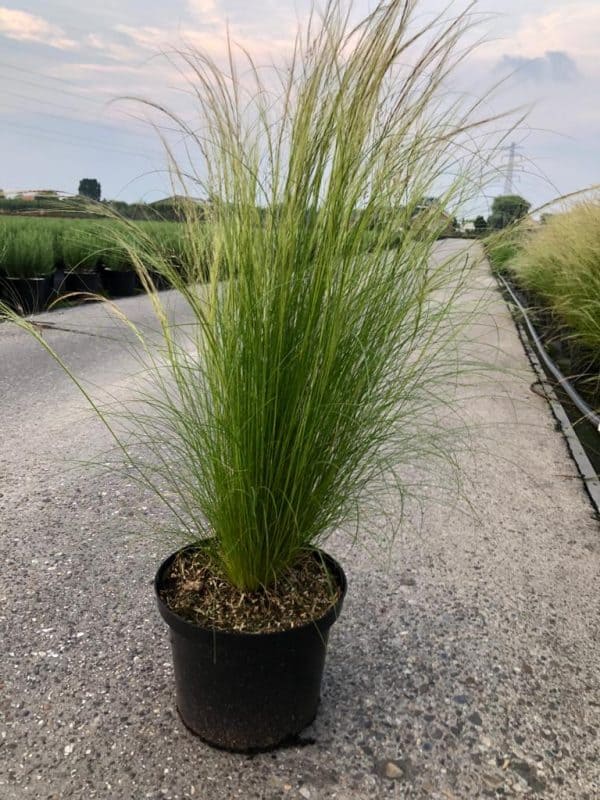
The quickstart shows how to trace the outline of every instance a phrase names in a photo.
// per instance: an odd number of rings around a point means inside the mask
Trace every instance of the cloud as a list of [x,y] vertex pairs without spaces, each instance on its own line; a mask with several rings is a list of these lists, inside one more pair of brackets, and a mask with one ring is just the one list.
[[600,39],[600,6],[596,0],[571,0],[557,4],[556,8],[540,15],[537,19],[532,15],[528,15],[519,35],[523,46],[518,51],[530,55],[539,55],[542,48],[549,51],[577,52],[579,61],[598,61],[598,43]]
[[94,62],[83,62],[79,63],[69,62],[68,67],[68,72],[73,73],[79,72],[105,74],[109,75],[113,74],[141,75],[142,77],[146,75],[146,69],[144,65],[106,64],[101,64]]
[[119,64],[124,65],[136,59],[138,53],[130,45],[115,40],[109,36],[94,33],[88,35],[85,40],[87,46],[97,51],[99,56],[119,62]]
[[562,83],[575,81],[580,75],[576,62],[569,54],[563,51],[548,51],[543,56],[533,57],[516,56],[504,54],[496,69],[504,72],[517,72],[516,78],[532,81],[536,83]]
[[4,7],[0,7],[0,34],[14,40],[28,42],[44,44],[62,50],[78,49],[78,42],[68,38],[62,28],[51,23],[41,17],[25,12]]
[[164,29],[150,26],[131,26],[123,24],[115,25],[115,31],[128,37],[140,48],[149,49],[157,51],[163,48],[168,37],[167,33]]
[[191,24],[186,25],[186,37],[189,41],[199,34],[209,32],[223,39],[228,31],[233,40],[263,56],[268,56],[270,49],[274,55],[285,49],[289,52],[296,36],[299,22],[307,17],[311,4],[311,0],[297,0],[293,3],[283,3],[279,0],[260,0],[260,3],[253,3],[246,0],[186,0]]
[[220,22],[222,17],[220,15],[216,0],[188,0],[188,9],[192,16],[205,23],[209,23]]
[[[600,74],[600,3],[596,0],[571,0],[567,3],[563,1],[548,0],[548,8],[540,12],[527,11],[515,12],[511,18],[512,26],[503,37],[497,36],[490,31],[491,39],[480,49],[484,55],[495,64],[506,54],[514,57],[530,59],[546,58],[548,53],[561,53],[576,57],[579,70],[588,76]],[[510,40],[510,49],[506,44]],[[520,6],[526,5],[521,1]]]
[[[262,27],[258,32],[236,22],[228,25],[226,19],[215,15],[201,22],[170,27],[135,26],[120,24],[115,26],[112,33],[126,38],[130,49],[128,60],[145,55],[158,53],[165,50],[170,51],[179,47],[197,49],[218,61],[227,61],[227,36],[231,38],[235,51],[238,46],[251,53],[258,62],[267,61],[272,57],[287,56],[291,53],[295,31],[295,27],[290,27],[286,33],[278,36],[273,30]],[[212,0],[193,0],[196,7],[213,8]],[[96,45],[99,41],[97,36],[92,44]],[[106,51],[110,56],[110,47]]]
[[196,48],[214,57],[225,56],[225,27],[217,36],[213,33],[196,28],[176,27],[159,28],[148,26],[132,26],[120,24],[114,27],[114,31],[121,36],[126,37],[129,50],[128,60],[137,59],[151,55],[156,55],[164,51],[170,52],[179,48]]

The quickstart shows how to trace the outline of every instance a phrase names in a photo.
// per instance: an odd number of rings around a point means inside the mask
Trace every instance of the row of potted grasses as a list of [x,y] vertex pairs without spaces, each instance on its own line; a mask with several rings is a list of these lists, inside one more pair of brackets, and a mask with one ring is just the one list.
[[600,353],[600,201],[580,203],[567,212],[549,216],[543,224],[534,227],[526,224],[491,240],[488,246],[488,253],[496,269],[506,272],[525,290],[539,301],[567,329],[572,340],[593,353]]
[[[196,276],[198,267],[207,267],[209,255],[201,240],[208,243],[208,223],[200,219],[184,222],[156,221],[129,221],[116,217],[90,220],[73,218],[0,216],[0,275],[16,278],[31,278],[49,275],[58,270],[69,272],[93,272],[103,268],[118,270],[135,269],[130,253],[143,251],[152,252],[157,245],[160,253],[175,267],[186,271],[190,259],[202,259],[203,265],[195,264],[192,271]],[[409,208],[397,208],[393,215],[393,224],[381,218],[371,221],[363,237],[362,252],[371,252],[375,249],[395,249],[401,245],[409,228],[413,238],[440,238],[447,234],[447,218],[436,211],[416,213]],[[255,225],[271,225],[263,208],[257,211]],[[358,227],[361,223],[358,213],[355,220]],[[120,232],[115,235],[114,227]]]
[[[69,272],[96,272],[102,267],[115,270],[127,270],[134,269],[126,242],[119,246],[110,235],[108,229],[114,222],[110,220],[89,220],[58,218],[35,218],[5,217],[0,219],[0,275],[12,278],[35,278],[47,276],[58,270]],[[141,234],[151,238],[175,264],[185,260],[185,225],[172,222],[149,221],[135,223],[135,227]],[[135,236],[135,231],[132,226],[130,235]]]

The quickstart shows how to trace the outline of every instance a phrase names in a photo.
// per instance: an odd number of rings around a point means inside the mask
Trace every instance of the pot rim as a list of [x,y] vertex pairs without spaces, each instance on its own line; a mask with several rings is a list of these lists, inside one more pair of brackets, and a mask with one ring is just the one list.
[[40,275],[31,277],[23,276],[18,276],[4,275],[0,276],[0,280],[19,281],[45,281],[50,279],[54,277],[55,272],[54,271],[45,275]]
[[160,565],[155,575],[153,586],[160,614],[170,627],[187,638],[200,638],[209,637],[213,640],[240,640],[255,641],[261,637],[278,638],[286,638],[316,628],[320,631],[326,631],[337,619],[341,612],[347,588],[347,581],[346,576],[340,564],[329,554],[318,548],[314,548],[314,553],[319,555],[325,562],[333,578],[338,582],[340,593],[336,602],[320,617],[304,624],[277,631],[260,632],[227,630],[203,626],[184,618],[169,608],[160,595],[160,588],[164,574],[177,555],[187,550],[197,549],[198,544],[188,544],[171,553]]

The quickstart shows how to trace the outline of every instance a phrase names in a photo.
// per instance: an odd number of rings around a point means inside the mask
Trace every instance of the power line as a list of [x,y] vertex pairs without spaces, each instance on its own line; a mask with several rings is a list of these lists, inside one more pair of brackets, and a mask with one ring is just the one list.
[[[43,79],[71,86],[79,89],[83,88],[78,83],[66,79],[48,75],[38,71],[15,65],[5,61],[0,60],[0,66],[19,72],[24,73],[43,78]],[[94,101],[100,103],[103,101]]]
[[[17,78],[0,73],[0,77],[3,77],[11,81],[34,87],[38,90],[50,91],[75,97],[80,100],[86,101],[102,107],[106,106],[108,100],[104,102],[93,98],[63,89],[60,89],[46,86],[42,86],[38,83],[21,78]],[[27,70],[21,70],[25,72],[30,72]]]
[[[23,135],[34,136],[34,138],[43,138],[55,141],[72,146],[86,147],[93,150],[98,150],[98,149],[115,152],[132,157],[130,156],[142,157],[147,159],[151,159],[155,157],[141,151],[126,150],[99,143],[86,137],[77,137],[76,135],[64,134],[57,132],[49,132],[40,127],[23,124],[3,121],[3,127],[11,127],[24,131]],[[34,131],[34,134],[28,133],[28,131]]]
[[[46,86],[24,79],[0,73],[0,78],[3,77],[10,81],[14,81],[33,87],[38,90],[50,91],[75,97],[80,100],[93,103],[102,107],[115,100],[115,96],[106,92],[100,92],[107,98],[102,100],[65,89],[57,88]],[[11,70],[33,76],[43,80],[52,81],[72,87],[84,92],[86,88],[75,82],[69,80],[48,75],[38,71],[15,65],[0,59],[0,66]],[[162,88],[172,88],[169,85]]]
[[[28,80],[7,75],[0,72],[0,77],[5,79],[32,87],[38,91],[50,91],[54,93],[67,95],[86,102],[94,104],[104,110],[109,101],[101,101],[97,99],[59,88],[43,86]],[[0,66],[7,66],[12,69],[17,71],[48,78],[49,79],[75,86],[78,85],[68,81],[43,75],[32,70],[11,65],[4,61],[0,61]],[[33,97],[9,90],[1,90],[16,97],[57,107],[62,107],[52,101],[42,98]],[[127,131],[119,131],[124,135],[137,138],[145,138],[141,134],[131,133]],[[62,106],[63,109],[77,112],[79,109],[69,106]],[[95,121],[96,124],[109,130],[113,127],[96,121]]]
[[80,110],[75,107],[59,104],[52,100],[48,100],[38,97],[34,97],[2,88],[1,93],[3,95],[7,94],[18,98],[28,100],[33,102],[51,106],[55,108],[58,108],[69,111],[77,112]]
[[[76,117],[54,114],[46,111],[42,111],[15,105],[5,101],[0,101],[5,108],[17,111],[25,111],[31,114],[47,117],[61,121],[75,122],[84,125],[88,125],[92,124],[97,128],[103,128],[113,133],[147,141],[147,137],[143,136],[142,134],[129,132],[115,126],[100,122],[95,119],[87,119]],[[35,103],[41,102],[45,102],[49,105],[59,108],[67,108],[77,113],[78,109],[72,107],[56,106],[51,101],[44,101],[40,99],[14,93],[10,93],[16,97],[31,101]]]
[[[56,131],[49,131],[41,127],[3,120],[2,125],[22,131],[22,135],[32,138],[38,138],[79,147],[84,147],[118,153],[128,156],[135,156],[151,159],[162,157],[163,153],[138,150],[128,150],[101,143],[88,137],[81,137],[74,134],[66,134]],[[38,92],[42,91],[65,95],[87,102],[104,109],[109,101],[104,101],[62,88],[44,85],[22,78],[0,73],[0,78],[4,78],[12,82],[32,87]],[[11,70],[80,89],[80,86],[72,81],[43,74],[34,70],[19,66],[0,60],[0,66]],[[25,95],[11,90],[2,90],[8,94],[28,101],[37,102],[75,112],[80,110],[71,106],[60,106],[52,100]],[[95,121],[93,124],[123,135],[143,139],[142,135],[120,130],[108,125]],[[61,119],[85,122],[71,117],[61,117],[47,112],[31,111],[30,113]]]

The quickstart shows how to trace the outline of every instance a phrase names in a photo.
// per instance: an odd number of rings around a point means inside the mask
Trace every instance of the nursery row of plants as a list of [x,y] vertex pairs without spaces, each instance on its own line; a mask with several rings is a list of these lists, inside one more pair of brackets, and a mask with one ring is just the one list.
[[[119,223],[114,219],[83,220],[79,219],[2,217],[0,221],[0,291],[6,301],[29,312],[43,308],[59,294],[78,292],[106,293],[113,297],[133,294],[140,287],[131,254],[134,244],[144,241],[176,268],[184,268],[187,256],[185,224],[155,221]],[[162,276],[156,276],[156,282],[162,284]],[[119,234],[115,235],[115,225],[119,225]],[[146,264],[150,271],[152,264]]]
[[[600,410],[600,201],[580,203],[564,213],[547,216],[543,224],[533,225],[526,221],[510,230],[489,238],[486,243],[488,254],[496,270],[511,282],[527,309],[530,317],[550,356],[580,394],[593,409]],[[600,469],[600,445],[597,434],[577,410],[572,408],[572,419],[593,463]],[[567,398],[563,398],[568,412],[571,406]]]
[[[0,272],[9,277],[29,278],[47,276],[60,269],[67,271],[93,272],[102,267],[118,270],[133,269],[126,245],[119,247],[107,230],[112,220],[87,220],[56,218],[42,219],[36,218],[0,217]],[[184,225],[176,223],[147,221],[135,223],[138,229],[161,245],[165,253],[171,253],[174,260],[184,252]]]
[[[108,213],[116,213],[127,219],[151,221],[183,221],[185,217],[185,198],[175,198],[149,203],[128,203],[116,200],[103,200],[92,208],[89,197],[65,197],[40,195],[30,199],[18,197],[12,198],[2,197],[0,193],[0,215],[41,215],[51,217],[78,217],[89,218]],[[201,203],[192,201],[198,214],[203,214]]]
[[567,212],[549,216],[544,224],[533,227],[526,224],[488,240],[488,251],[495,268],[512,277],[521,288],[530,294],[531,299],[551,313],[563,334],[568,332],[569,339],[588,351],[591,360],[597,367],[600,354],[600,202],[588,202],[577,205]]
[[[190,274],[195,281],[208,279],[209,223],[201,212],[192,223],[194,229],[190,230],[190,222],[148,221],[129,221],[115,214],[100,219],[0,216],[0,298],[27,312],[39,310],[62,294],[77,292],[106,293],[113,297],[132,294],[140,288],[135,260],[145,251],[149,259],[143,263],[159,289],[173,282],[166,281],[164,268],[158,274],[154,269],[156,262],[166,262],[182,274]],[[365,228],[360,249],[366,254],[378,249],[390,249],[400,247],[410,226],[413,237],[429,239],[447,235],[447,219],[435,209],[420,211],[417,203],[413,209],[398,208],[377,216],[364,225],[361,216],[364,212],[354,211],[353,226]],[[266,209],[256,207],[252,213],[255,228],[270,227],[279,213],[277,208],[269,215]]]

